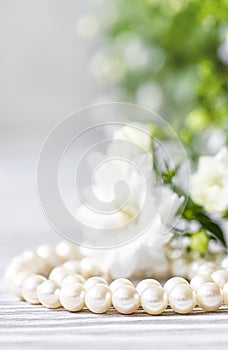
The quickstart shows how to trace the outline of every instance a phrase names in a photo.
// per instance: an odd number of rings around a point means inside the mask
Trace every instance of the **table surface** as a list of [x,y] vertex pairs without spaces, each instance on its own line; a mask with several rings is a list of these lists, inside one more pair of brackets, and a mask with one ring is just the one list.
[[[123,349],[127,346],[133,349],[173,349],[177,350],[186,348],[203,349],[227,349],[228,343],[228,308],[215,313],[203,313],[199,310],[187,315],[178,315],[169,310],[158,316],[150,316],[140,310],[135,314],[127,316],[119,314],[113,310],[103,315],[96,315],[86,311],[78,313],[70,313],[61,309],[50,310],[40,306],[33,306],[25,302],[19,301],[4,290],[0,282],[0,349],[12,349],[23,350],[28,348],[39,349],[47,348],[54,349],[92,349]],[[29,248],[33,249],[38,245],[46,242],[55,244],[61,240],[58,235],[50,232],[43,234],[34,230],[33,234],[24,233],[16,234],[4,232],[4,235],[0,235],[0,276],[2,276],[5,269],[12,257]]]
[[176,315],[170,310],[159,316],[151,316],[146,314],[140,310],[136,314],[127,316],[118,314],[113,310],[103,315],[96,315],[85,311],[78,313],[70,313],[60,309],[54,310],[50,310],[40,306],[33,306],[25,302],[21,302],[1,291],[0,298],[0,343],[1,349],[49,348],[60,349],[65,348],[94,349],[122,349],[129,345],[133,349],[167,349],[180,349],[193,347],[203,349],[226,349],[228,344],[228,314],[226,309],[220,311],[215,313],[202,313],[196,310],[193,314],[187,315]]
[[[127,316],[118,314],[115,310],[110,310],[107,314],[95,315],[85,310],[79,313],[69,313],[62,309],[50,310],[40,306],[35,306],[19,301],[4,290],[1,282],[0,293],[0,349],[24,349],[29,348],[37,349],[46,348],[61,349],[65,348],[70,349],[115,349],[124,349],[127,345],[134,349],[180,349],[194,347],[194,349],[227,349],[228,343],[228,309],[225,308],[215,313],[202,313],[199,309],[188,315],[178,315],[169,310],[158,316],[150,316],[140,310],[135,314]],[[0,269],[0,274],[3,275],[4,269],[14,255],[29,247],[34,248],[45,241],[44,235],[39,234],[33,236],[33,240],[26,235],[20,235],[20,240],[11,234],[1,236],[0,253],[1,260]],[[60,241],[59,237],[49,235],[48,240],[55,238],[53,243]]]

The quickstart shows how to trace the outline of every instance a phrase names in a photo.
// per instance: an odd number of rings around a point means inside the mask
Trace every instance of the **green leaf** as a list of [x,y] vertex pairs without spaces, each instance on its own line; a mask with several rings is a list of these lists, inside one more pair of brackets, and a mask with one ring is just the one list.
[[212,233],[214,237],[220,241],[224,246],[225,247],[227,247],[227,244],[225,240],[223,232],[219,225],[216,222],[212,221],[212,219],[204,213],[202,212],[201,212],[196,215],[196,220],[198,220],[202,226]]
[[223,212],[222,218],[224,219],[228,219],[228,210],[226,211],[225,212],[224,214]]

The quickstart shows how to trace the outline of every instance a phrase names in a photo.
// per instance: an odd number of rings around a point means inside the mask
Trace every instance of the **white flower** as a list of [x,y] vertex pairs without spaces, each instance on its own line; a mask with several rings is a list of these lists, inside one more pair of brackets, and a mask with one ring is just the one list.
[[153,276],[157,278],[166,278],[169,274],[169,264],[165,256],[164,249],[164,245],[168,236],[163,234],[164,227],[159,217],[158,217],[147,231],[138,238],[127,244],[117,248],[102,251],[96,250],[85,249],[86,254],[91,256],[97,263],[105,275],[109,275],[113,278],[118,278],[122,277],[129,278],[137,278],[149,276]]
[[[126,277],[155,276],[160,278],[168,276],[169,264],[165,256],[164,245],[168,236],[163,233],[167,231],[167,226],[172,225],[175,215],[183,200],[165,186],[158,186],[153,178],[153,173],[151,157],[147,154],[143,154],[134,160],[134,165],[130,162],[124,162],[116,160],[103,162],[100,168],[94,176],[93,187],[86,190],[88,200],[91,205],[82,204],[78,209],[76,213],[76,218],[83,224],[84,236],[90,243],[97,240],[108,245],[110,238],[111,246],[115,242],[117,246],[121,242],[131,242],[119,247],[106,250],[99,250],[85,249],[87,254],[92,256],[99,265],[103,273],[110,275],[114,278],[121,277]],[[125,187],[116,190],[115,185],[121,180],[128,189],[125,193]],[[99,207],[99,212],[92,209],[93,205],[97,210],[97,202],[90,199],[95,196],[101,203],[101,207]]]
[[[182,203],[183,199],[179,198],[168,189],[164,188],[157,188],[150,196],[150,200],[153,206],[146,208],[146,212],[140,217],[136,221],[130,222],[130,218],[126,216],[124,224],[128,226],[128,231],[134,228],[140,232],[144,227],[145,218],[151,217],[154,219],[144,233],[131,242],[116,248],[105,250],[97,250],[85,249],[86,254],[91,256],[101,268],[104,274],[109,275],[113,278],[125,277],[132,278],[139,278],[143,276],[153,276],[157,278],[166,278],[169,273],[169,264],[166,258],[164,250],[164,246],[170,236],[166,234],[167,228],[165,224],[168,220],[171,224],[179,207]],[[119,225],[123,224],[123,217],[119,212],[115,217],[109,218],[109,225]],[[90,220],[91,216],[87,208],[84,207],[83,212],[81,207],[78,213],[82,221]],[[156,207],[157,199],[152,196],[163,191],[163,200],[164,206]],[[107,225],[107,216],[102,217],[98,215],[93,218],[96,223]],[[107,233],[103,229],[102,234],[105,241]],[[122,233],[125,237],[127,230],[123,227]]]
[[[87,201],[79,207],[77,211],[76,216],[79,221],[87,226],[87,235],[89,238],[88,227],[99,229],[114,229],[131,224],[133,220],[137,220],[139,213],[143,214],[145,211],[145,206],[146,202],[152,209],[155,205],[155,199],[147,195],[147,189],[151,190],[152,182],[152,164],[151,157],[147,155],[142,155],[134,160],[134,164],[125,160],[112,158],[103,158],[100,167],[96,168],[95,174],[93,174],[93,180],[92,187],[88,186],[84,192],[84,197]],[[128,235],[130,236],[130,230],[128,227]],[[155,206],[158,206],[157,201]]]
[[196,173],[191,176],[191,196],[195,203],[200,205],[204,207],[207,211],[212,213],[214,212],[221,213],[225,212],[228,208],[228,149],[224,147],[214,156],[206,156],[200,157],[198,169]]
[[128,141],[135,144],[140,147],[142,151],[147,152],[151,152],[151,140],[150,131],[148,127],[144,124],[140,123],[133,123],[128,125],[127,125],[120,128],[115,131],[114,134],[113,139],[116,140],[121,140]]

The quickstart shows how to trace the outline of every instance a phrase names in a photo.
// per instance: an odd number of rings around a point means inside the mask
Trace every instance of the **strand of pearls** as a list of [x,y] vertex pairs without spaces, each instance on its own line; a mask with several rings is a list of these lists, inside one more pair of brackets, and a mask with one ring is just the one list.
[[144,279],[135,286],[130,280],[123,278],[116,279],[109,284],[110,278],[103,278],[95,262],[82,254],[81,250],[74,245],[67,242],[62,242],[55,248],[48,246],[39,246],[36,252],[26,251],[13,259],[5,274],[5,285],[15,296],[32,304],[40,304],[51,309],[62,307],[66,310],[72,312],[78,312],[85,308],[94,313],[105,313],[113,306],[120,314],[131,314],[137,311],[141,306],[144,311],[151,315],[159,315],[169,307],[177,313],[184,314],[190,313],[197,305],[204,311],[216,311],[224,304],[228,306],[228,257],[224,257],[220,267],[213,263],[208,262],[199,266],[194,277],[189,282],[181,277],[172,277],[162,286],[160,282],[154,279]]

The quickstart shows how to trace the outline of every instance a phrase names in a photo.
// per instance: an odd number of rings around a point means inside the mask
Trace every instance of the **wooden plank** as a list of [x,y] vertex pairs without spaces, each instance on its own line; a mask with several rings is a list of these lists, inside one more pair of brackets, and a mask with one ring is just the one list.
[[176,315],[170,310],[159,316],[150,316],[139,310],[136,314],[127,316],[118,314],[114,309],[103,315],[96,315],[91,313],[86,310],[79,313],[70,313],[61,309],[55,310],[48,310],[41,306],[32,306],[25,302],[21,302],[2,291],[0,294],[0,344],[2,349],[8,348],[23,349],[32,347],[36,349],[49,347],[58,349],[66,346],[67,348],[89,349],[93,348],[98,349],[124,349],[127,345],[134,349],[151,348],[160,349],[166,348],[175,349],[180,349],[187,348],[191,346],[210,349],[214,349],[219,346],[220,350],[227,348],[228,342],[228,312],[227,307],[216,313],[203,313],[198,310],[189,315]]

